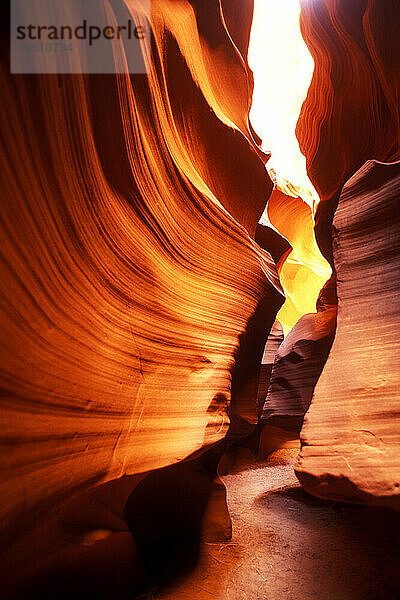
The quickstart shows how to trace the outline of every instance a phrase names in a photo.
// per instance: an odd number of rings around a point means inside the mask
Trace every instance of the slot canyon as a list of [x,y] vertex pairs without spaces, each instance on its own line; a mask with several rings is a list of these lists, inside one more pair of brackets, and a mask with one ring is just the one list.
[[[0,600],[388,600],[400,598],[400,0],[28,0],[1,2],[1,213],[0,217],[1,449]],[[94,39],[59,40],[59,24],[79,17]],[[129,22],[124,35],[116,26]]]

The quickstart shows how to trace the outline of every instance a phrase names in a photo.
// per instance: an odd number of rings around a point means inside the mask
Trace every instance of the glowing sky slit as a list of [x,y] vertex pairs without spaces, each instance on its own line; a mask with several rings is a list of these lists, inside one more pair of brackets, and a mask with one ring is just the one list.
[[[307,175],[305,157],[301,154],[295,133],[296,124],[312,78],[314,63],[300,32],[300,0],[254,0],[254,13],[249,52],[249,63],[254,73],[254,94],[250,117],[253,127],[263,141],[263,149],[271,151],[271,158],[267,164],[267,168],[282,190],[291,195],[299,196],[312,207],[319,200],[318,196]],[[283,266],[279,276],[286,296],[286,302],[277,315],[286,335],[303,314],[316,311],[316,299],[321,288],[330,275],[330,267],[319,253],[312,230],[311,212],[306,222],[298,214],[298,230],[294,232],[297,243],[292,242],[293,250]],[[269,224],[267,209],[262,218],[262,223]],[[296,188],[287,187],[287,182]]]
[[249,52],[249,63],[254,73],[255,84],[252,109],[250,115],[252,125],[263,141],[263,149],[271,151],[272,155],[266,168],[274,170],[278,176],[301,188],[303,199],[311,205],[318,197],[307,175],[305,157],[301,154],[295,134],[296,123],[311,80],[314,66],[313,60],[301,35],[299,23],[300,7],[299,0],[255,0],[254,15]]

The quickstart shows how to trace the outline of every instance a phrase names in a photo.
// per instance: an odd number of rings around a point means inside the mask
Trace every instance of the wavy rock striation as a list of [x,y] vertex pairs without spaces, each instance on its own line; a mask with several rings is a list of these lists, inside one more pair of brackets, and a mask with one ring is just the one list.
[[387,163],[400,159],[399,144],[400,41],[398,36],[400,13],[397,1],[361,0],[350,5],[346,1],[320,0],[311,3],[302,1],[301,18],[302,33],[315,62],[313,78],[297,124],[296,134],[307,161],[307,172],[321,198],[315,217],[316,240],[323,255],[336,270],[339,305],[337,333],[328,361],[319,380],[303,431],[303,446],[298,465],[298,476],[306,489],[318,496],[398,506],[398,443],[393,419],[397,419],[399,388],[396,382],[398,367],[398,342],[394,334],[397,316],[393,307],[399,291],[395,275],[398,261],[397,242],[393,236],[398,224],[398,209],[396,205],[397,167],[371,162],[371,158]]
[[301,4],[301,30],[315,63],[313,77],[297,125],[296,132],[302,153],[307,157],[307,173],[323,201],[329,200],[364,162],[372,157],[382,161],[392,161],[399,157],[400,91],[400,13],[397,0],[358,0],[350,4],[345,0],[319,0],[311,2],[303,0]]
[[301,425],[303,417],[310,405],[314,389],[325,363],[333,340],[336,320],[336,307],[322,312],[305,314],[299,320],[281,344],[277,352],[272,369],[270,383],[263,407],[262,421],[272,421],[277,417],[293,417]]
[[344,186],[333,221],[333,255],[337,278],[338,310],[336,334],[330,354],[315,390],[313,400],[302,431],[302,448],[296,469],[297,474],[304,488],[319,497],[389,506],[400,510],[400,414],[399,410],[400,376],[399,307],[400,291],[398,277],[400,265],[400,162],[389,164],[370,160]]
[[[244,19],[242,28],[235,16],[240,2],[152,0],[151,22],[153,41],[148,75],[10,76],[7,58],[1,62],[2,110],[1,114],[3,187],[0,262],[2,288],[0,301],[2,403],[0,421],[2,435],[1,540],[9,548],[1,566],[3,572],[30,556],[24,535],[44,520],[49,510],[71,495],[100,481],[173,463],[201,446],[224,436],[229,421],[223,409],[216,419],[214,397],[230,400],[231,368],[238,414],[245,381],[233,368],[235,356],[256,372],[261,360],[246,340],[246,325],[253,313],[262,315],[264,326],[258,345],[262,348],[283,297],[274,262],[252,239],[273,185],[263,165],[267,157],[258,149],[248,122],[253,80],[246,59],[250,19]],[[126,3],[135,21],[142,19],[140,3]],[[124,49],[114,40],[115,57],[123,57]],[[243,0],[242,10],[248,17],[252,2]]]
[[262,403],[261,421],[270,424],[277,422],[289,424],[296,430],[300,431],[304,416],[310,405],[315,386],[325,364],[334,338],[337,312],[336,281],[333,275],[323,287],[316,303],[317,312],[305,314],[301,317],[278,347],[273,360],[270,383]]
[[333,218],[342,186],[366,161],[372,158],[385,162],[397,161],[400,157],[400,44],[400,13],[397,0],[359,0],[350,3],[345,0],[319,0],[311,2],[303,0],[301,4],[301,31],[316,64],[311,83],[297,123],[296,133],[302,153],[306,156],[307,172],[321,199],[316,214],[316,238],[321,251],[328,261],[333,264],[331,231]]

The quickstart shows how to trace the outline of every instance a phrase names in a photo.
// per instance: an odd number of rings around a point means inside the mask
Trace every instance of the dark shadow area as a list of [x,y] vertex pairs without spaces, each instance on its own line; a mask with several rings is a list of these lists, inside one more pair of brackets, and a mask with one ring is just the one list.
[[[310,495],[305,492],[302,487],[298,486],[286,486],[279,489],[273,491],[273,495],[293,500],[307,506],[314,507],[322,507],[326,509],[328,505],[333,507],[338,503],[330,502],[326,501]],[[271,492],[266,496],[270,497],[272,493]]]
[[89,541],[82,535],[81,543],[64,547],[38,564],[27,565],[23,573],[14,579],[3,599],[36,600],[69,600],[73,599],[114,600],[133,598],[149,589],[161,589],[185,578],[197,565],[201,541],[225,541],[231,537],[231,523],[226,503],[225,487],[217,476],[217,465],[229,441],[225,440],[204,448],[176,464],[146,473],[121,478],[97,487],[69,501],[59,512],[58,519],[62,528],[70,533],[85,530],[99,536],[99,540]]
[[266,524],[277,520],[283,531],[298,532],[303,536],[304,549],[309,548],[304,558],[299,555],[299,561],[304,559],[305,581],[319,581],[323,582],[324,598],[346,598],[346,600],[397,600],[400,596],[400,561],[398,549],[400,541],[400,513],[389,509],[371,506],[355,505],[323,500],[309,495],[299,486],[286,486],[266,493],[255,499],[255,504],[264,511]]
[[[197,565],[205,520],[211,497],[217,490],[215,481],[218,464],[226,445],[225,441],[209,448],[197,455],[193,455],[180,463],[152,472],[137,485],[128,499],[124,511],[125,519],[137,547],[140,559],[150,580],[160,586],[171,584],[187,576]],[[220,515],[215,514],[210,517],[214,524],[214,532],[208,531],[207,537],[218,537],[217,524]]]
[[[231,411],[232,433],[237,431],[239,437],[249,434],[253,427],[243,427],[239,421],[242,416],[250,423],[256,423],[258,418],[257,409],[257,398],[262,358],[267,339],[275,320],[277,311],[283,305],[283,297],[274,290],[270,295],[264,297],[259,303],[256,309],[248,321],[245,330],[239,337],[239,343],[234,356],[235,360],[231,378]],[[238,423],[234,422],[237,415]]]

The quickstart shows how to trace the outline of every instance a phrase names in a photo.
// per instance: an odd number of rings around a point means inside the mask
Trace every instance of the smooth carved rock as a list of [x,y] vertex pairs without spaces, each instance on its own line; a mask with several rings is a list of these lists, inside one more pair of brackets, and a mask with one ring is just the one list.
[[[304,416],[310,405],[314,389],[326,360],[333,341],[336,323],[337,307],[336,280],[333,275],[325,284],[321,290],[316,303],[317,312],[303,315],[285,338],[281,340],[272,357],[272,363],[269,367],[269,381],[263,397],[261,397],[261,380],[259,388],[258,403],[261,407],[260,414],[260,422],[264,425],[269,424],[268,433],[263,432],[261,448],[267,449],[273,447],[273,439],[268,440],[272,431],[271,426],[287,429],[298,434],[302,425]],[[274,327],[269,337],[272,343]]]
[[311,207],[297,194],[301,191],[285,182],[280,182],[273,191],[268,201],[267,209],[268,219],[274,227],[291,245],[293,249],[286,260],[282,265],[280,272],[280,278],[287,296],[285,304],[279,314],[279,318],[287,334],[303,314],[313,312],[318,294],[330,275],[330,268],[321,255],[314,237],[314,221]]
[[333,341],[336,319],[336,307],[325,311],[303,315],[286,337],[278,349],[272,369],[270,384],[263,408],[262,419],[265,422],[277,417],[297,417],[300,423],[310,404],[315,385],[325,363]]
[[285,237],[282,236],[276,231],[270,227],[260,223],[257,225],[255,239],[258,244],[269,252],[277,265],[280,266],[284,261],[292,250],[292,246]]
[[278,350],[284,339],[283,330],[282,326],[279,321],[276,321],[272,327],[265,346],[262,361],[258,385],[257,402],[257,412],[259,418],[261,415],[268,391],[273,364]]
[[[229,33],[218,2],[154,0],[152,4],[153,55],[148,75],[10,76],[8,59],[1,65],[2,113],[2,199],[0,263],[2,288],[0,301],[2,398],[0,424],[3,442],[1,460],[1,545],[9,548],[0,565],[1,575],[31,560],[33,546],[39,557],[41,537],[27,545],[26,533],[46,521],[50,510],[61,502],[101,481],[171,464],[206,443],[220,439],[227,430],[226,410],[218,422],[213,409],[211,428],[208,409],[216,396],[231,400],[231,376],[236,409],[240,414],[242,397],[255,406],[256,387],[246,388],[245,372],[259,369],[263,344],[283,298],[272,256],[254,242],[255,229],[273,186],[264,165],[267,158],[256,145],[248,120],[253,79],[241,50],[246,51],[249,22]],[[264,329],[256,332],[257,319],[253,319],[249,341],[245,329],[252,314],[262,318]],[[142,4],[129,2],[134,19]],[[261,351],[253,352],[252,335]]]
[[307,160],[307,171],[323,202],[335,196],[346,181],[367,160],[372,157],[382,161],[394,161],[400,158],[399,136],[400,108],[400,14],[398,0],[360,0],[356,2],[345,0],[302,0],[300,21],[302,34],[314,59],[315,67],[311,83],[297,124],[296,133],[301,149]]
[[279,321],[276,321],[271,329],[264,351],[262,359],[262,364],[269,365],[273,365],[276,355],[280,346],[284,340],[283,330],[282,326]]
[[169,580],[177,575],[182,576],[183,572],[195,565],[198,559],[201,539],[211,542],[225,542],[232,537],[232,525],[226,502],[226,488],[216,474],[217,466],[226,447],[224,440],[196,457],[191,457],[180,463],[153,471],[138,483],[128,498],[124,510],[124,516],[136,545],[141,560],[152,579],[159,580]]
[[338,311],[336,335],[329,357],[316,387],[311,406],[306,416],[302,434],[302,448],[296,469],[299,479],[306,490],[320,497],[389,506],[400,509],[400,363],[399,316],[400,296],[399,275],[400,263],[400,163],[386,164],[370,160],[344,186],[333,222],[333,253],[337,279]]
[[57,513],[60,531],[55,554],[38,561],[36,555],[17,575],[10,588],[11,594],[2,588],[6,599],[52,600],[55,596],[61,600],[69,600],[73,598],[94,600],[114,598],[116,593],[122,598],[133,598],[155,582],[164,583],[189,571],[196,564],[201,541],[212,542],[225,542],[231,538],[232,526],[226,502],[226,490],[216,473],[218,464],[227,444],[225,439],[189,456],[182,462],[149,472],[122,477],[93,488],[67,502]]

